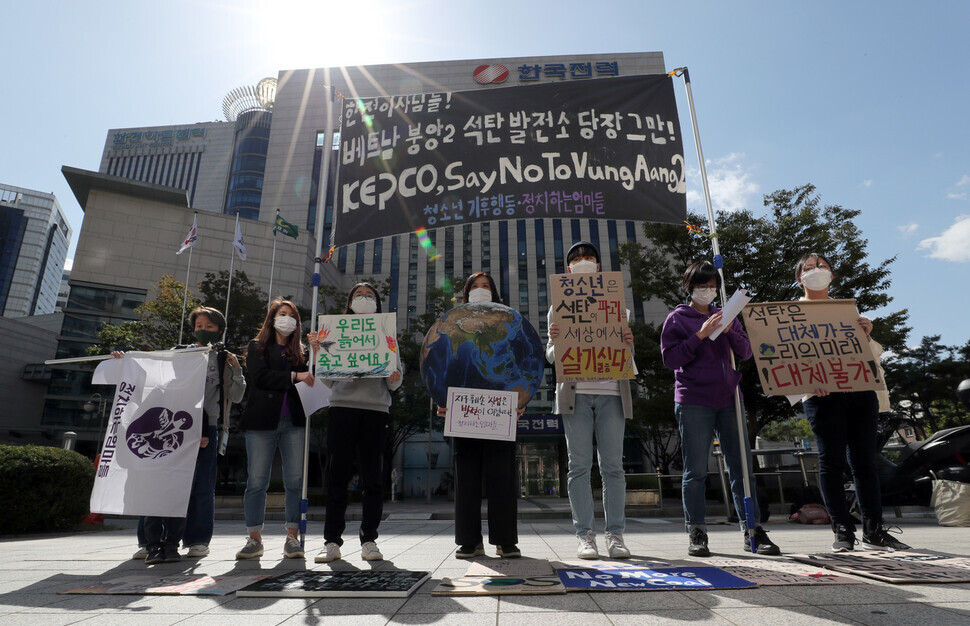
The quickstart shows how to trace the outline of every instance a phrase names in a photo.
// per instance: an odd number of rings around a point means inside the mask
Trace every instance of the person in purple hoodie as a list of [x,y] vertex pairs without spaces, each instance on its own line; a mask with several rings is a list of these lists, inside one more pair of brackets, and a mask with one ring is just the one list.
[[[742,375],[732,368],[731,351],[740,360],[752,357],[750,341],[737,318],[713,340],[709,338],[721,325],[722,311],[712,304],[721,285],[720,275],[709,261],[697,261],[688,267],[683,279],[683,286],[689,297],[689,304],[680,304],[665,320],[661,337],[662,362],[675,373],[675,412],[681,436],[683,460],[682,496],[689,542],[689,556],[710,556],[705,520],[705,486],[713,438],[717,435],[724,456],[734,501],[744,536],[744,550],[751,551],[749,533],[744,520],[744,500],[742,460],[743,447],[740,442],[734,395]],[[763,555],[779,555],[780,551],[760,525],[754,529],[756,552]],[[761,519],[756,497],[754,501],[754,519]]]

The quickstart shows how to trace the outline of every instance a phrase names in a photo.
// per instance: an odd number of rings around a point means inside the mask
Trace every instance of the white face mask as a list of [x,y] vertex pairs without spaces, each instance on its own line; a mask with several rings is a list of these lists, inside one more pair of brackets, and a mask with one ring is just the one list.
[[357,296],[352,301],[351,306],[351,310],[358,314],[371,314],[377,312],[377,305],[374,299],[361,296]]
[[274,318],[274,327],[282,336],[289,336],[294,332],[297,326],[297,322],[295,318],[284,315],[281,315]]
[[469,291],[468,298],[468,303],[492,302],[492,293],[490,289],[478,287],[480,288],[474,288]]
[[597,270],[597,262],[586,260],[581,260],[573,263],[569,266],[571,273],[595,273]]
[[832,279],[832,272],[823,268],[815,268],[802,274],[801,279],[803,285],[813,291],[822,291],[830,286]]
[[718,289],[710,287],[699,287],[693,289],[691,293],[691,301],[701,306],[707,306],[716,299]]

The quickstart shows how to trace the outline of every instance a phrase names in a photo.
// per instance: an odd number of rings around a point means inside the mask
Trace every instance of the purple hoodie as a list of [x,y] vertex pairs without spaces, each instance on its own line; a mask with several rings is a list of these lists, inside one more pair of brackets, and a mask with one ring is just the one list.
[[[733,395],[742,375],[738,372],[731,370],[730,353],[732,349],[738,359],[745,360],[752,356],[750,342],[739,320],[733,320],[729,329],[722,332],[714,342],[709,339],[699,339],[696,334],[708,317],[688,305],[680,304],[665,320],[661,337],[661,348],[664,365],[675,372],[675,389],[674,398],[677,403],[699,405],[714,408],[726,407],[733,402]],[[712,315],[720,309],[712,305],[710,309]]]

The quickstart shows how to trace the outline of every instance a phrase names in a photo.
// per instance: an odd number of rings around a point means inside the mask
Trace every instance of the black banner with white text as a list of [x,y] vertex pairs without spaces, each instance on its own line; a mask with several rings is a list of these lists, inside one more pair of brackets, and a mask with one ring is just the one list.
[[687,213],[684,152],[671,77],[664,75],[645,75],[481,90],[343,100],[341,109],[340,162],[336,199],[335,244],[340,245],[417,230],[491,220],[546,217],[616,219],[680,223]]

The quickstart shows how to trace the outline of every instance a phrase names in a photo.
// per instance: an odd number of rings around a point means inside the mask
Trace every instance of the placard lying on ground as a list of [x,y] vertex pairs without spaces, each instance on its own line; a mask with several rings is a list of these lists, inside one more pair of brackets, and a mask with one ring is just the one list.
[[448,387],[447,414],[443,432],[444,436],[460,437],[508,441],[514,441],[516,437],[516,410],[519,396],[518,392]]
[[227,595],[255,582],[265,579],[267,576],[193,576],[179,575],[162,577],[150,576],[130,576],[92,585],[61,591],[60,594],[98,594],[121,595]]
[[466,577],[516,577],[539,576],[551,576],[555,573],[552,566],[547,560],[524,558],[514,559],[486,559],[471,562],[465,574]]
[[824,300],[758,303],[747,304],[741,314],[745,328],[749,336],[761,384],[766,395],[797,395],[813,393],[818,387],[832,392],[874,390],[885,388],[866,336],[858,322],[859,315],[854,300]]
[[554,274],[549,278],[553,316],[551,321],[559,326],[560,333],[555,342],[555,362],[557,381],[592,381],[633,379],[634,373],[632,353],[622,339],[623,330],[628,328],[622,275],[619,271],[588,274]]
[[740,578],[756,583],[760,586],[785,585],[821,585],[844,584],[865,584],[865,581],[827,572],[822,568],[787,560],[761,559],[705,558],[702,564],[720,568]]
[[396,337],[396,316],[393,312],[364,315],[318,315],[320,348],[317,354],[315,374],[318,378],[387,377],[397,370],[398,352]]
[[[560,561],[554,560],[549,563],[556,570],[572,569],[577,570],[586,569],[609,570],[634,569],[651,569],[671,567],[671,563],[662,561],[634,556],[628,559],[618,560],[586,560],[580,559]],[[695,562],[684,566],[693,566],[697,565]]]
[[427,572],[417,572],[401,570],[333,571],[309,571],[301,570],[262,580],[238,591],[237,596],[246,597],[408,597],[431,575]]
[[794,554],[788,556],[798,561],[817,566],[892,583],[949,583],[970,582],[970,557],[958,556],[925,550],[889,551],[857,551],[844,553]]
[[705,590],[731,588],[752,588],[758,585],[717,568],[709,567],[681,567],[677,568],[645,569],[602,569],[558,570],[557,573],[567,591],[641,591],[664,590]]
[[487,595],[530,595],[563,594],[567,591],[557,576],[467,577],[443,578],[441,582],[432,592],[432,596],[464,596]]

